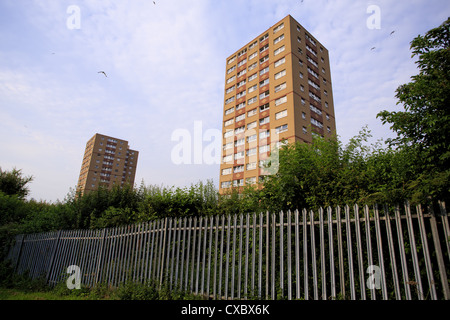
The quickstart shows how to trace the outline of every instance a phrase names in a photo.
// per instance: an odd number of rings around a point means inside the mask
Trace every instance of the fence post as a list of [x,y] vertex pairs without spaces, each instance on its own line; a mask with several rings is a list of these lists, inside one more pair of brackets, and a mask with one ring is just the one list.
[[162,286],[163,278],[164,263],[166,242],[166,236],[168,219],[167,216],[164,220],[164,230],[161,230],[161,236],[163,237],[162,242],[162,252],[161,261],[160,278],[160,287]]
[[[53,266],[56,253],[59,243],[60,236],[61,234],[61,230],[59,230],[56,237],[53,247],[51,258],[49,264],[48,271],[46,277],[46,283],[48,283],[49,279]],[[23,241],[22,242],[23,244]]]
[[101,241],[100,250],[98,256],[96,272],[96,276],[94,285],[98,283],[100,278],[100,275],[101,265],[103,261],[102,256],[103,258],[103,253],[104,245],[106,237],[106,229],[103,229],[101,239],[102,239]]
[[[450,300],[450,292],[449,287],[444,260],[443,258],[442,251],[439,239],[436,220],[436,216],[430,205],[431,213],[430,223],[431,225],[432,235],[437,259],[440,276],[443,289],[444,297],[446,300]],[[440,202],[441,208],[441,215],[445,215],[445,208]],[[447,244],[450,239],[446,238]]]
[[25,234],[22,234],[21,236],[20,243],[17,254],[16,254],[14,270],[14,273],[16,273],[19,265],[20,257],[22,252],[23,244],[25,238]]

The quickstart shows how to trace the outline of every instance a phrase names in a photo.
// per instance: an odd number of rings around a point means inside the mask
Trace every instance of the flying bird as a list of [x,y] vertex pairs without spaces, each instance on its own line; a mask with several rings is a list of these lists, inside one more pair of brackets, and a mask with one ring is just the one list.
[[392,35],[395,31],[395,30],[391,32],[390,35]]
[[372,47],[371,50],[373,50],[377,47]]
[[152,2],[156,5],[155,1]]
[[107,77],[106,73],[104,71],[100,71],[97,73],[102,73],[106,76],[104,77]]

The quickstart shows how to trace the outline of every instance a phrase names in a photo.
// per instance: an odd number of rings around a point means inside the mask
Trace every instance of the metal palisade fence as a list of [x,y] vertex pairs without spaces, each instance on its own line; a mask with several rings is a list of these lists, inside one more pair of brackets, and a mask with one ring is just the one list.
[[442,201],[434,211],[432,207],[412,206],[407,202],[401,206],[351,206],[321,209],[316,212],[304,210],[291,212],[249,214],[243,215],[178,218],[168,218],[137,224],[97,230],[70,230],[17,236],[8,256],[18,273],[27,273],[33,278],[44,277],[49,284],[56,284],[67,279],[69,265],[79,267],[82,285],[91,287],[101,282],[114,287],[129,281],[144,283],[149,280],[177,289],[216,299],[400,299],[449,299],[450,233],[448,214]]

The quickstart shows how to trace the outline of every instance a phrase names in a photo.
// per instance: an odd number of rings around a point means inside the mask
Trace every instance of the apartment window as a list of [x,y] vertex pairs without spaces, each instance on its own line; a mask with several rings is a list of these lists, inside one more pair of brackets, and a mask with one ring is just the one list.
[[237,147],[245,144],[245,138],[241,138],[241,139],[236,140],[234,145],[236,146],[234,147]]
[[257,114],[257,110],[255,107],[255,109],[248,111],[247,116],[248,117],[250,117],[256,114]]
[[310,37],[312,36],[309,36],[309,35],[305,33],[305,38],[309,40],[314,46],[316,46],[316,42]]
[[263,145],[265,146],[260,146],[259,149],[259,153],[265,153],[270,152],[270,145]]
[[313,118],[311,118],[311,123],[316,126],[320,128],[323,128],[323,124],[319,121]]
[[245,119],[245,113],[241,115],[240,114],[237,118],[236,116],[236,122],[240,121],[244,119]]
[[238,99],[246,95],[246,91],[244,89],[243,91],[239,93],[236,95],[236,99]]
[[319,115],[322,115],[322,111],[316,107],[312,105],[310,105],[310,110],[314,112]]
[[270,59],[269,58],[268,56],[265,56],[259,60],[260,62],[260,64],[262,64]]
[[282,140],[284,141],[280,141],[276,142],[275,147],[279,149],[280,148],[288,144],[288,141],[286,140]]
[[231,131],[226,131],[224,134],[224,138],[227,138],[233,136],[234,132],[233,134],[233,130],[229,130]]
[[300,89],[303,93],[304,91],[304,86],[302,85],[301,84]]
[[319,67],[317,63],[311,58],[308,56],[306,56],[307,60],[316,67],[318,68]]
[[306,115],[303,111],[302,114],[302,119],[306,119]]
[[277,67],[285,63],[285,57],[282,58],[278,60],[274,63],[274,67]]
[[235,61],[236,57],[237,56],[234,56],[228,60],[228,64],[230,64]]
[[326,90],[324,90],[325,97],[326,96],[328,96],[328,94]]
[[302,80],[304,77],[302,72],[300,72],[299,75],[299,76]]
[[266,73],[269,72],[269,67],[267,67],[261,70],[260,71],[260,76],[261,76]]
[[301,39],[302,38],[298,37],[297,38],[298,43],[301,43]]
[[274,44],[276,44],[284,39],[284,34],[280,36],[275,39],[274,40]]
[[234,107],[230,108],[225,111],[225,115],[226,115],[230,114],[234,112]]
[[309,79],[308,80],[308,84],[315,88],[315,89],[320,91],[320,86],[314,82]]
[[228,104],[234,101],[235,99],[234,95],[233,97],[230,98],[225,101],[225,104]]
[[235,86],[233,84],[233,86],[229,88],[226,90],[226,94],[230,94],[229,93],[234,91],[235,90]]
[[325,107],[328,108],[328,104],[329,103],[325,102]]
[[244,165],[238,165],[240,166],[236,166],[233,168],[233,172],[236,173],[243,172],[244,170]]
[[241,127],[235,129],[235,133],[236,135],[245,131],[245,126],[241,126]]
[[222,175],[228,175],[232,173],[232,168],[227,168],[222,170]]
[[277,55],[285,50],[285,46],[283,44],[283,46],[279,48],[274,51],[274,55]]
[[245,102],[243,102],[239,104],[236,106],[236,111],[241,109],[245,107],[246,103],[245,105]]
[[266,91],[260,94],[259,99],[261,100],[269,96],[269,90]]
[[301,56],[303,52],[301,48],[298,47],[298,52]]
[[261,81],[259,84],[260,87],[262,87],[269,84],[269,79],[264,79],[266,80]]
[[246,184],[249,185],[256,184],[256,177],[249,177],[251,178],[246,178]]
[[261,113],[262,112],[268,110],[269,110],[269,103],[267,103],[259,107]]
[[231,186],[231,181],[226,181],[221,183],[221,187],[224,189],[226,188],[230,188]]
[[238,63],[237,66],[238,67],[243,66],[245,63],[246,65],[247,59],[244,59]]
[[275,105],[277,106],[279,105],[287,102],[287,96],[286,96],[279,98],[275,100]]
[[243,70],[237,73],[237,76],[238,78],[242,76],[247,73],[247,69],[243,69]]
[[234,156],[234,160],[238,160],[244,158],[245,156],[245,155],[244,151],[243,151],[236,153]]
[[249,143],[253,141],[256,141],[257,139],[257,135],[255,134],[253,135],[251,135],[247,137],[247,142]]
[[257,89],[257,85],[256,84],[254,85],[248,89],[248,93],[250,93],[256,90]]
[[286,75],[286,70],[283,70],[275,74],[274,79],[275,77],[275,80],[280,78]]
[[330,133],[331,133],[331,128],[327,126],[327,132]]
[[287,110],[282,110],[284,111],[281,111],[275,114],[275,119],[277,120],[283,118],[287,116]]
[[253,42],[249,47],[249,49],[253,49],[257,44],[257,41]]
[[303,126],[302,129],[304,134],[307,134],[307,128]]
[[264,118],[263,118],[259,120],[259,124],[262,125],[270,122],[270,118],[269,116]]
[[257,126],[257,122],[255,121],[250,123],[247,125],[247,130],[249,130],[255,128]]
[[250,162],[252,163],[248,163],[246,166],[246,170],[251,170],[256,169],[256,162]]
[[306,49],[316,57],[317,57],[317,52],[313,49],[307,45],[306,44]]
[[326,79],[323,78],[323,82],[326,86],[327,82]]
[[303,62],[300,58],[299,60],[299,65],[302,66],[303,66]]
[[250,55],[248,59],[249,61],[258,56],[258,54],[259,53],[255,52],[254,53]]
[[223,163],[231,162],[233,159],[233,155],[226,155],[228,156],[224,156],[223,159]]
[[249,148],[251,149],[247,150],[247,156],[251,156],[256,154],[257,152],[257,148],[255,147],[253,148]]
[[330,120],[330,118],[329,114],[326,114],[326,119],[329,120]]
[[238,180],[233,180],[233,185],[234,187],[243,186],[244,184],[244,179],[236,179]]
[[276,129],[276,133],[280,133],[284,132],[288,130],[288,125],[286,124],[279,126],[274,129]]
[[230,68],[227,70],[227,74],[231,73],[232,72],[236,69],[236,65],[234,65],[234,66]]
[[243,50],[238,53],[238,58],[245,54],[247,51],[247,50],[245,47]]
[[260,38],[259,41],[262,42],[266,40],[267,38],[268,40],[268,34],[266,34]]
[[278,26],[274,28],[273,32],[275,33],[284,28],[284,23],[283,23]]
[[300,32],[301,30],[300,26],[297,25],[297,31]]
[[261,131],[259,135],[259,138],[262,139],[268,138],[270,135],[270,130],[263,130],[265,131]]
[[234,143],[233,142],[229,142],[228,144],[227,142],[224,146],[223,144],[223,150],[227,150],[233,148]]
[[231,119],[229,120],[228,120],[224,122],[224,126],[228,126],[232,124],[233,124],[234,120],[235,119]]
[[245,79],[241,81],[237,84],[237,88],[239,88],[244,85],[246,84],[246,80]]
[[232,82],[236,79],[236,76],[233,76],[228,79],[227,80],[227,84],[231,83]]
[[309,96],[315,100],[316,101],[320,103],[321,101],[320,97],[319,97],[310,91],[309,92]]
[[319,79],[319,76],[315,71],[308,67],[308,69],[307,67],[309,73],[318,79]]
[[281,84],[276,86],[275,88],[275,92],[278,92],[284,89],[286,89],[286,82],[285,82]]
[[257,63],[256,62],[254,63],[248,67],[248,71],[250,71],[257,67]]
[[261,48],[260,48],[259,52],[261,53],[265,51],[269,48],[269,46],[267,43],[266,45]]
[[257,78],[257,73],[252,74],[251,76],[249,76],[248,80],[249,82]]
[[249,99],[247,103],[247,105],[249,105],[256,102],[257,101],[257,97],[252,97],[254,98]]

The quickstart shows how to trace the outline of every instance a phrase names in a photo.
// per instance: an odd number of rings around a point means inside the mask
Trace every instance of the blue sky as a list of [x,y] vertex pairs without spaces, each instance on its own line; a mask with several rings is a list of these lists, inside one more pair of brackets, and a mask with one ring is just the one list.
[[[418,72],[410,51],[410,40],[441,24],[450,15],[450,2],[442,0],[355,1],[351,0],[226,0],[179,0],[131,1],[109,0],[102,1],[54,0],[1,0],[0,6],[0,167],[4,170],[21,169],[25,175],[33,175],[30,198],[49,201],[63,200],[77,182],[86,142],[97,132],[129,141],[131,148],[140,151],[135,183],[182,187],[211,178],[218,186],[219,168],[218,163],[175,164],[170,156],[177,143],[170,138],[177,129],[193,133],[195,124],[200,124],[203,134],[209,130],[221,130],[226,57],[289,14],[307,29],[329,50],[337,130],[340,140],[345,144],[367,124],[373,135],[373,141],[394,136],[388,126],[383,126],[375,114],[382,110],[402,110],[395,97],[395,90]],[[367,22],[374,14],[366,8],[375,4],[380,10],[378,30],[369,28]],[[220,145],[220,141],[207,141],[204,137],[202,146]],[[73,20],[75,14],[70,5],[80,9],[79,20]],[[79,21],[75,28],[68,27],[72,22]],[[97,72],[104,69],[108,77]]]

